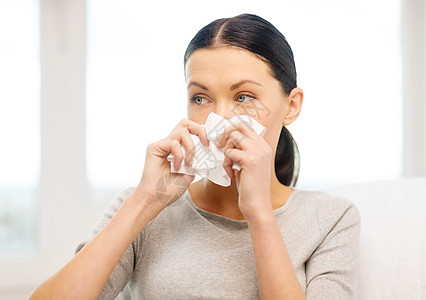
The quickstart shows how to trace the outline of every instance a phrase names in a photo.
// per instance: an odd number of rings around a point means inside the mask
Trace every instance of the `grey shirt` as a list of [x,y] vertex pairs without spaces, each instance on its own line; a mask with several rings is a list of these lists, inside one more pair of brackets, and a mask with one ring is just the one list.
[[[259,299],[254,257],[250,234],[246,221],[234,220],[201,209],[194,204],[188,190],[174,203],[165,209],[145,227],[128,248],[105,285],[100,299],[114,299],[128,283],[133,299]],[[290,258],[297,275],[298,280],[308,299],[356,299],[356,270],[358,255],[360,224],[359,210],[348,200],[317,191],[305,191],[296,189],[290,196],[285,204],[274,211]],[[87,241],[82,242],[77,248],[76,253],[103,228],[115,214],[125,200],[136,187],[130,187],[119,193],[94,227]]]

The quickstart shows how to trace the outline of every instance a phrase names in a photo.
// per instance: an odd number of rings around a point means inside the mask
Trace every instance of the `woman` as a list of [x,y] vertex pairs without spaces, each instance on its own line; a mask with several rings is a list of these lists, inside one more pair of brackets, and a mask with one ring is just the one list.
[[[148,146],[143,174],[137,187],[124,190],[112,204],[94,230],[90,239],[77,248],[78,253],[70,262],[38,288],[32,295],[33,299],[63,298],[78,299],[113,298],[128,284],[135,299],[349,299],[356,295],[355,275],[358,247],[360,220],[357,208],[347,200],[331,196],[325,193],[296,190],[290,187],[297,181],[297,147],[286,127],[299,116],[303,100],[303,91],[297,87],[295,66],[292,51],[283,35],[271,24],[258,16],[245,14],[233,18],[216,20],[199,31],[187,47],[184,60],[188,97],[188,119],[181,120],[168,137]],[[205,178],[193,183],[194,176],[172,173],[167,157],[174,154],[176,170],[183,164],[190,166],[194,157],[194,143],[189,134],[196,134],[204,145],[214,142],[225,153],[224,168],[232,180],[230,187],[222,187]],[[208,140],[203,125],[211,111],[227,119],[239,114],[250,114],[254,109],[257,113],[250,115],[266,128],[265,136],[259,136],[244,122],[227,130],[215,141]],[[242,166],[240,171],[233,170],[233,162]]]

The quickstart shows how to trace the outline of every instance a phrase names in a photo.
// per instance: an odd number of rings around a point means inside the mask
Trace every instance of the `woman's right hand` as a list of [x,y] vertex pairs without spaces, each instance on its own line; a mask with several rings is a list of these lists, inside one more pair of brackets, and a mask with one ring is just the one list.
[[[205,128],[196,122],[187,119],[183,119],[166,138],[151,144],[147,148],[143,173],[140,182],[136,188],[135,193],[143,195],[147,199],[155,204],[161,203],[165,207],[177,200],[187,189],[195,177],[194,175],[188,175],[177,173],[171,173],[171,167],[167,157],[171,152],[174,156],[174,167],[178,170],[183,162],[190,167],[195,153],[195,146],[190,134],[196,134],[204,145],[208,146],[209,144],[206,133]],[[182,144],[186,153],[185,157],[180,145]]]
[[183,145],[187,154],[185,159],[188,163],[193,158],[195,146],[189,133],[198,135],[203,144],[209,145],[204,127],[193,121],[183,119],[174,129],[169,136],[155,143],[148,145],[146,153],[145,164],[141,180],[132,196],[128,197],[116,214],[98,234],[67,264],[38,287],[29,299],[97,299],[109,277],[128,247],[140,232],[152,218],[156,214],[168,205],[178,199],[185,191],[194,178],[194,176],[175,173],[170,173],[170,163],[166,158],[171,152],[175,157],[175,166],[180,169],[183,158],[183,152],[180,145]]

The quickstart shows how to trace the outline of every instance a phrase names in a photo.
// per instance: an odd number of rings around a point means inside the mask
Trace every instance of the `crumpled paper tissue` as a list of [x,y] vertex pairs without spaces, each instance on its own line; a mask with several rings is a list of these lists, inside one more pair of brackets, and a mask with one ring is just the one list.
[[[225,119],[213,112],[211,112],[208,116],[206,123],[202,125],[206,129],[207,137],[210,142],[208,146],[203,145],[198,136],[194,134],[190,134],[195,146],[195,153],[191,167],[186,166],[183,159],[179,170],[174,170],[174,155],[170,153],[167,158],[171,165],[171,172],[192,175],[198,175],[202,177],[206,177],[213,182],[222,186],[229,186],[231,182],[230,178],[223,167],[224,156],[223,148],[219,150],[213,141],[231,126],[236,126],[239,122],[244,121],[248,123],[255,131],[260,136],[264,136],[266,129],[264,126],[248,115],[237,115],[229,119]],[[242,168],[235,162],[232,167],[234,169],[239,170]],[[181,144],[181,147],[185,158],[185,149]]]

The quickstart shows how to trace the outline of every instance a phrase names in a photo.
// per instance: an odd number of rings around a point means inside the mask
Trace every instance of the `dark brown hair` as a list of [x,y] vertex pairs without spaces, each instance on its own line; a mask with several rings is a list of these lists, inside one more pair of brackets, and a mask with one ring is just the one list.
[[[219,19],[212,22],[201,29],[190,42],[185,52],[184,59],[184,65],[195,50],[208,47],[213,47],[219,44],[234,46],[247,50],[255,54],[270,66],[273,72],[274,77],[280,82],[284,92],[287,96],[293,88],[297,87],[296,78],[296,71],[293,53],[290,46],[281,32],[276,29],[271,23],[258,16],[249,14],[243,14],[235,17]],[[275,170],[278,180],[283,184],[289,186],[295,186],[299,175],[300,163],[299,153],[297,145],[291,134],[285,126],[282,126],[275,157]]]

